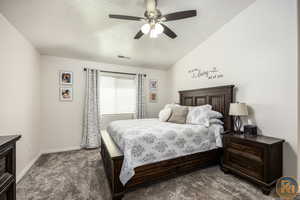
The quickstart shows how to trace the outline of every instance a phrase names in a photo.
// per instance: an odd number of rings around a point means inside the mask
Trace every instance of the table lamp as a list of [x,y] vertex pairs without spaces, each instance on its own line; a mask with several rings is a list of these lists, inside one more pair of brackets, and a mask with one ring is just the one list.
[[247,105],[244,103],[232,103],[230,104],[229,115],[234,116],[234,124],[236,132],[240,134],[241,133],[241,129],[242,125],[241,116],[248,116],[248,112]]

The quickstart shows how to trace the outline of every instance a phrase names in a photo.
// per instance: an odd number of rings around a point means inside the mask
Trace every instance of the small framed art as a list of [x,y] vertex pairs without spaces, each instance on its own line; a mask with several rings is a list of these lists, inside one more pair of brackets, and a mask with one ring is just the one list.
[[157,103],[157,92],[155,91],[156,92],[153,91],[151,92],[150,93],[149,99],[150,97],[149,101],[150,99],[150,103]]
[[149,82],[150,90],[157,90],[158,88],[158,81],[153,79],[152,78]]
[[61,87],[59,92],[61,93],[59,95],[60,101],[72,101],[73,99],[73,88],[69,87]]
[[62,85],[72,85],[73,83],[73,72],[67,71],[60,71],[59,76],[61,86]]

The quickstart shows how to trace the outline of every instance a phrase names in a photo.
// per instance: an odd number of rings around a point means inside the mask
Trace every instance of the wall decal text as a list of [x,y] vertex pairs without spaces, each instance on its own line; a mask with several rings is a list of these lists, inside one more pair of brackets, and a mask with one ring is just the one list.
[[222,78],[225,76],[215,67],[211,68],[213,69],[208,69],[204,70],[200,68],[195,68],[188,71],[188,72],[191,76],[191,78],[196,79],[205,78],[209,80],[217,79]]

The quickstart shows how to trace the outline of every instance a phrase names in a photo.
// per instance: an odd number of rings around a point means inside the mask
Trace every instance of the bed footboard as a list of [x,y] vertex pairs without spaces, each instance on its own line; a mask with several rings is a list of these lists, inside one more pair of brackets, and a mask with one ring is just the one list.
[[111,138],[106,131],[102,131],[101,148],[101,154],[104,167],[109,184],[111,192],[112,198],[114,200],[121,200],[124,195],[125,191],[125,189],[119,179],[119,176],[121,169],[123,161],[123,154],[115,144]]
[[120,182],[119,177],[123,162],[124,157],[122,152],[119,149],[110,136],[105,130],[102,133],[101,154],[105,171],[109,184],[113,200],[121,200],[127,190],[130,190],[142,185],[159,181],[182,174],[186,173],[209,166],[219,164],[222,150],[221,148],[212,150],[206,152],[202,152],[193,154],[155,163],[142,166],[135,168],[135,174],[125,186]]

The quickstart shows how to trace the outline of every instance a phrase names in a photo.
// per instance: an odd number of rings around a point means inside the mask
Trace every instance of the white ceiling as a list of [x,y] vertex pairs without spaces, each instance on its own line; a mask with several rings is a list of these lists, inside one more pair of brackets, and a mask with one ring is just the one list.
[[[198,13],[197,17],[178,21],[174,21],[165,23],[179,36],[174,40],[170,39],[167,36],[163,35],[156,39],[151,39],[147,36],[143,36],[141,40],[134,40],[133,38],[144,22],[134,21],[114,20],[108,18],[108,14],[122,14],[136,16],[143,16],[145,9],[144,0],[0,0],[0,12],[20,31],[31,41],[41,54],[89,60],[151,68],[166,69],[177,61],[190,51],[196,47],[235,16],[256,0],[158,0],[158,8],[165,14],[184,10],[197,9]],[[119,59],[117,55],[131,56],[130,60]]]

